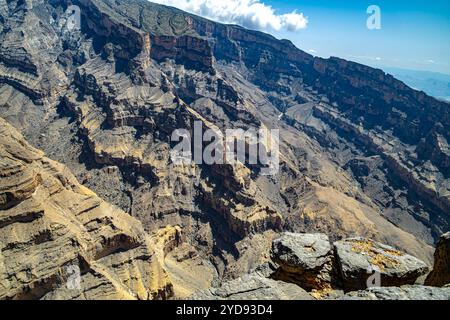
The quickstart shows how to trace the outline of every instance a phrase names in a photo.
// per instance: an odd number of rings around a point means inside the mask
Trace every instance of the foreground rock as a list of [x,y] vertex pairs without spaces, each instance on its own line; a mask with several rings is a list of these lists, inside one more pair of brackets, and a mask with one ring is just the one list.
[[[327,232],[335,239],[361,235],[395,245],[426,261],[432,257],[434,236],[450,225],[449,207],[448,159],[448,105],[414,91],[381,71],[339,59],[316,58],[296,48],[292,43],[239,27],[214,23],[175,9],[145,1],[113,0],[6,1],[0,0],[0,115],[21,129],[32,144],[45,151],[48,156],[67,165],[82,183],[104,199],[140,220],[147,231],[154,232],[167,225],[179,224],[200,258],[207,264],[211,261],[217,268],[219,278],[236,278],[260,262],[254,253],[263,248],[253,235],[275,230]],[[204,128],[237,129],[280,129],[280,176],[269,177],[261,174],[262,166],[239,166],[173,165],[170,155],[172,134],[175,129],[193,130],[192,123],[201,121]],[[80,6],[83,29],[72,33],[65,25],[71,13],[64,11],[72,4]],[[428,148],[421,149],[417,157],[411,152],[422,139]],[[439,121],[442,126],[429,134],[431,127]],[[388,219],[377,213],[390,212]],[[401,181],[390,178],[393,172]]]
[[424,286],[420,286],[406,285],[408,286],[396,287],[375,287],[360,291],[351,292],[342,297],[343,300],[450,300],[450,288],[440,288]]
[[277,279],[295,283],[308,290],[317,289],[322,289],[331,287],[331,281],[333,253],[332,247],[326,234],[306,234],[284,233],[280,238],[273,241],[271,254],[273,261],[279,264],[279,268],[274,277]]
[[172,293],[172,285],[157,259],[150,241],[139,222],[122,211],[101,200],[93,192],[79,184],[66,167],[45,157],[42,152],[31,147],[16,130],[0,117],[0,295],[0,299],[161,299],[170,297]]
[[272,242],[271,259],[260,265],[248,274],[237,279],[223,283],[222,287],[198,291],[191,296],[192,299],[283,299],[301,300],[310,299],[333,300],[446,300],[450,299],[450,284],[442,288],[428,286],[412,285],[418,277],[426,273],[428,269],[425,263],[414,257],[386,245],[362,238],[353,238],[340,241],[330,244],[327,236],[323,234],[306,234],[284,233]]
[[[400,286],[408,284],[414,284],[418,277],[424,274],[428,271],[427,265],[420,260],[410,255],[401,252],[389,246],[366,239],[360,238],[355,238],[335,242],[334,245],[338,267],[345,291],[359,290],[367,288],[368,284],[376,286]],[[379,284],[377,281],[375,271],[379,272]]]
[[301,288],[293,284],[283,282],[265,278],[260,276],[251,274],[225,283],[219,288],[212,288],[207,290],[199,291],[192,295],[189,299],[198,300],[313,300],[313,297]]
[[[147,1],[112,0],[0,1],[0,114],[19,127],[32,143],[69,167],[83,183],[104,199],[141,220],[147,231],[152,232],[168,225],[180,225],[194,252],[188,251],[187,257],[198,255],[201,262],[214,264],[211,279],[201,272],[205,284],[215,278],[236,278],[262,262],[259,256],[271,243],[270,230],[327,232],[337,240],[358,234],[396,246],[428,262],[434,250],[429,246],[450,224],[449,149],[449,105],[413,90],[381,71],[336,58],[326,59],[317,58],[299,50],[291,43],[239,27],[219,24]],[[280,175],[269,177],[261,174],[262,166],[240,166],[173,165],[170,155],[171,135],[175,129],[193,130],[192,125],[198,119],[205,128],[236,129],[280,129]],[[70,4],[78,5],[82,13],[83,29],[72,33],[64,26],[68,17],[64,13]],[[179,280],[185,278],[183,272],[177,272]],[[389,212],[388,218],[378,212]]]
[[436,250],[434,256],[434,267],[432,271],[428,276],[425,282],[426,285],[436,286],[440,287],[450,283],[450,232],[445,233],[447,234],[442,235],[437,245]]

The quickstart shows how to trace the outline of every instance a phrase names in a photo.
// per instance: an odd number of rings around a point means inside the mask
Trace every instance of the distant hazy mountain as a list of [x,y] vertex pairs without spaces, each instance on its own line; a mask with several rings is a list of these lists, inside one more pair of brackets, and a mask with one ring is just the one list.
[[386,72],[391,74],[404,82],[408,85],[418,90],[421,90],[428,94],[437,98],[446,100],[450,102],[450,75],[440,73],[424,71],[409,70],[396,68],[383,68]]

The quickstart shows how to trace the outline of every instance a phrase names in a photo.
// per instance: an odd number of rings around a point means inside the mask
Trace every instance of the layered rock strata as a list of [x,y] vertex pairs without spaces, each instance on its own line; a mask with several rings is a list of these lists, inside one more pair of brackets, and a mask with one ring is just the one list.
[[172,285],[167,275],[156,256],[150,241],[139,222],[122,211],[101,200],[93,192],[79,184],[75,178],[66,167],[45,157],[42,152],[31,147],[13,127],[0,118],[0,263],[0,298],[5,299],[167,299],[173,294]]

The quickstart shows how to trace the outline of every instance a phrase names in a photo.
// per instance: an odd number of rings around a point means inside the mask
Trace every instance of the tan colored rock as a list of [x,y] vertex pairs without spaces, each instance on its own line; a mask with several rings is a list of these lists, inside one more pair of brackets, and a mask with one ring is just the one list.
[[431,286],[436,286],[441,287],[446,285],[450,283],[450,232],[446,232],[441,238],[437,244],[436,249],[434,256],[434,267],[430,274],[426,277],[425,284]]
[[1,201],[0,214],[0,298],[5,299],[155,299],[168,298],[172,293],[172,286],[167,275],[156,257],[150,241],[143,230],[140,222],[98,198],[93,192],[79,184],[66,167],[45,157],[42,152],[31,147],[16,130],[0,117],[0,197]]
[[344,290],[349,291],[365,289],[370,286],[382,286],[384,287],[414,284],[417,279],[428,272],[428,266],[422,261],[410,255],[400,251],[392,247],[364,238],[352,238],[335,242],[334,246],[336,261]]
[[333,250],[327,235],[323,234],[298,234],[286,232],[282,234],[280,238],[273,240],[271,254],[273,261],[279,265],[279,267],[273,278],[297,284],[303,288],[309,290],[324,290],[332,288],[333,264]]
[[252,274],[248,274],[243,276],[240,278],[223,283],[221,287],[197,291],[189,299],[196,300],[314,300],[314,298],[303,289],[294,284],[277,281]]
[[179,299],[183,299],[188,297],[197,290],[203,290],[211,287],[212,283],[216,276],[216,270],[212,264],[205,261],[201,258],[194,247],[185,241],[181,227],[169,225],[154,232],[151,237],[152,244],[155,249],[155,253],[161,263],[169,276],[173,287],[174,298]]
[[[439,130],[423,142],[431,147],[418,153],[420,160],[412,152],[419,139],[426,137],[431,124],[442,121],[442,128],[448,128],[448,106],[410,88],[379,70],[335,58],[328,59],[316,58],[296,48],[291,42],[235,26],[218,24],[168,7],[146,2],[122,0],[79,0],[85,27],[78,32],[67,32],[64,23],[68,16],[62,13],[72,1],[62,0],[57,2],[11,1],[1,7],[0,39],[0,115],[20,129],[30,142],[65,165],[98,195],[141,221],[147,232],[158,231],[167,225],[180,225],[188,241],[165,256],[166,266],[171,262],[184,293],[208,284],[212,277],[236,278],[254,267],[266,238],[259,242],[258,237],[269,231],[324,232],[334,239],[362,236],[395,246],[428,262],[432,255],[434,239],[448,229],[449,182],[444,170],[448,165],[448,133]],[[280,173],[272,177],[263,177],[256,166],[172,166],[169,158],[170,136],[174,129],[191,129],[194,120],[201,120],[205,127],[256,129],[263,127],[280,129]],[[0,196],[0,211],[4,204],[27,198],[40,183],[41,176],[28,169],[21,185]],[[359,174],[346,165],[354,159],[381,157],[365,174]],[[187,275],[197,261],[213,261],[217,274],[211,273],[208,265],[190,274],[206,276],[198,283]],[[191,264],[182,258],[192,256],[192,250],[201,257]],[[392,182],[392,170],[404,183]],[[286,119],[296,110],[295,121]]]
[[440,288],[417,285],[407,285],[399,287],[375,287],[364,290],[351,292],[342,297],[338,298],[340,300],[417,300],[435,300],[446,301],[450,300],[450,288]]

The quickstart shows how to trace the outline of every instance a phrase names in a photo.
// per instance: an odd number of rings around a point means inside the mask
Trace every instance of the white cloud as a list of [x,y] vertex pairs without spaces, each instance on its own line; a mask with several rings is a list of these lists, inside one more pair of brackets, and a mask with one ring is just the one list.
[[241,25],[248,28],[263,30],[271,30],[279,31],[283,29],[290,31],[296,31],[306,28],[309,20],[303,14],[296,11],[285,14],[277,14],[275,10],[270,6],[266,5],[259,0],[150,0],[153,2],[176,7],[182,10],[224,23],[235,24]]
[[308,52],[313,54],[317,53],[317,51],[313,49],[309,49]]

